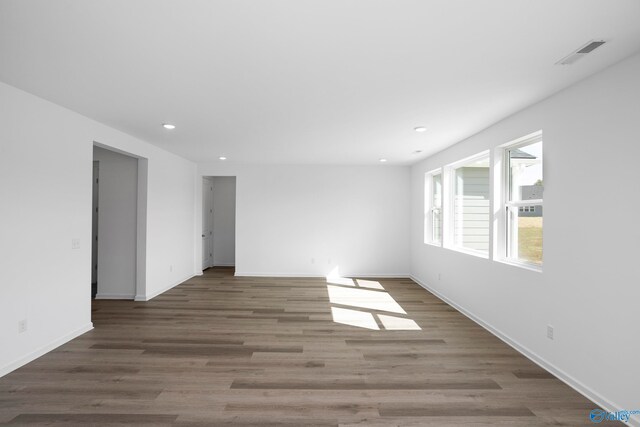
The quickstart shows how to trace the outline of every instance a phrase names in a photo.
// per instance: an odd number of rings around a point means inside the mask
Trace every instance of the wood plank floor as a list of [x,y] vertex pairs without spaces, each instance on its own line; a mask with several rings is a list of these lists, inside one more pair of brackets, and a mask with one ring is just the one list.
[[180,425],[184,426],[251,425],[375,425],[453,426],[468,425],[503,426],[592,425],[588,416],[595,405],[408,279],[386,279],[328,284],[324,279],[235,278],[231,269],[211,269],[149,302],[98,300],[93,303],[94,330],[0,379],[0,423],[55,425]]

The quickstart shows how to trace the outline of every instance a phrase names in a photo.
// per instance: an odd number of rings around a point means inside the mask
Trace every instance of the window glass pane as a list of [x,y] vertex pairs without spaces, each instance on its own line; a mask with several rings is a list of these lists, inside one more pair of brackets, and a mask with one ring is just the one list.
[[432,224],[432,241],[435,243],[440,243],[442,236],[442,174],[438,174],[432,176],[432,191],[433,195],[432,204],[432,215],[431,220]]
[[509,257],[515,260],[534,264],[542,266],[543,256],[543,206],[537,205],[535,206],[529,206],[529,211],[522,211],[519,209],[510,209],[508,219],[509,224],[508,247]]
[[490,175],[489,156],[473,160],[473,161],[455,170],[454,231],[454,245],[478,251],[488,254],[489,244],[490,204],[489,206]]
[[535,143],[521,147],[509,149],[509,197],[510,201],[522,201],[538,199],[543,199],[543,188],[542,147],[542,140]]
[[442,174],[438,174],[432,176],[433,182],[432,186],[433,190],[433,199],[432,206],[435,208],[442,208]]

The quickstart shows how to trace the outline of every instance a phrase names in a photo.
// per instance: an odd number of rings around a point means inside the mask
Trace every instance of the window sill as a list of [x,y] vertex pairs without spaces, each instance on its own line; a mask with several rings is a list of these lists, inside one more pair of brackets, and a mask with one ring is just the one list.
[[538,266],[533,264],[514,261],[515,260],[506,259],[502,258],[504,259],[495,259],[495,261],[508,265],[539,273],[543,272],[542,266]]
[[424,244],[430,246],[437,247],[441,248],[442,247],[442,243],[440,242],[430,242],[426,241],[428,242],[424,242]]
[[452,246],[450,247],[446,247],[446,249],[465,254],[485,259],[489,259],[489,254],[483,253],[483,252],[456,246]]

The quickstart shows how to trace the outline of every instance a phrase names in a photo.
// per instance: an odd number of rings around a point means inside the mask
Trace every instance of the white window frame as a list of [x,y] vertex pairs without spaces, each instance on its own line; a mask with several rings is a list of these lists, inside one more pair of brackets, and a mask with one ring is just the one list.
[[[509,240],[509,222],[508,217],[510,209],[517,211],[521,206],[524,210],[528,207],[543,206],[543,199],[535,199],[523,201],[510,201],[510,172],[509,168],[510,164],[508,154],[509,150],[526,146],[543,141],[543,137],[542,130],[540,130],[507,143],[500,146],[495,150],[494,157],[495,168],[501,172],[496,174],[495,186],[498,191],[494,191],[496,198],[494,205],[499,208],[495,210],[494,222],[496,225],[494,233],[494,240],[498,243],[494,246],[493,255],[493,259],[500,262],[520,267],[534,271],[542,272],[543,263],[540,265],[510,257],[509,256],[509,245],[514,244],[513,239]],[[544,142],[543,145],[543,155],[542,164],[544,178]]]
[[[455,243],[455,193],[456,189],[455,182],[456,170],[474,161],[484,158],[488,158],[489,162],[490,184],[494,168],[492,163],[491,150],[484,150],[484,151],[457,161],[446,166],[443,173],[443,206],[444,210],[443,215],[443,247],[452,250],[486,259],[490,259],[492,255],[493,241],[493,232],[492,227],[493,221],[489,220],[489,249],[486,253],[482,251],[464,247]],[[490,194],[489,197],[489,204],[490,212],[493,212],[493,198],[491,193],[493,192],[493,186],[489,185]]]
[[[439,168],[425,173],[425,199],[424,222],[424,243],[435,246],[442,247],[444,238],[444,229],[443,224],[444,216],[444,195],[445,191],[444,182],[444,176],[442,168]],[[436,208],[433,204],[434,189],[433,186],[433,177],[439,175],[441,178],[441,197],[440,220],[440,240],[436,241],[434,238],[433,217],[434,217]]]

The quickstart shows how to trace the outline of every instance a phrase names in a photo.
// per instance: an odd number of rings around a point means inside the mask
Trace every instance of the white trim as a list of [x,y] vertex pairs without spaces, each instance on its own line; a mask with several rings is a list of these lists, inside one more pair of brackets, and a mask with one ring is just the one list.
[[[543,199],[519,200],[511,200],[511,174],[509,154],[510,150],[516,149],[538,143],[543,143],[543,130],[537,131],[498,146],[495,152],[494,161],[503,163],[499,169],[499,175],[494,181],[494,197],[493,204],[498,208],[494,210],[493,223],[498,226],[492,237],[497,238],[492,251],[494,260],[499,262],[526,269],[541,272],[544,264],[538,265],[524,261],[520,261],[517,256],[511,258],[510,247],[518,247],[517,234],[510,230],[510,210],[515,208],[518,212],[521,207],[536,206],[543,206]],[[544,177],[544,153],[541,162]]]
[[543,131],[541,128],[540,130],[533,132],[529,134],[510,141],[498,146],[499,147],[495,147],[499,149],[510,148],[517,148],[521,146],[528,145],[537,142],[542,141]]
[[[441,247],[443,243],[443,235],[444,197],[444,174],[442,168],[438,168],[424,174],[424,203],[423,240],[425,244],[428,244]],[[440,209],[440,241],[434,239],[433,226],[434,222],[433,220],[435,209]],[[440,207],[436,208],[433,204],[435,192],[433,181],[434,177],[440,175]]]
[[212,267],[235,267],[235,263],[216,263],[218,264],[213,264]]
[[489,259],[489,254],[478,250],[467,248],[460,246],[451,246],[449,247],[445,247],[445,249],[451,250],[457,252],[485,259]]
[[326,277],[325,275],[304,273],[289,273],[267,272],[240,272],[236,271],[233,276],[240,277],[265,277],[282,278],[286,277],[305,278],[313,278]]
[[147,263],[147,229],[148,207],[148,159],[144,158],[138,158],[137,165],[137,198],[136,213],[137,217],[136,228],[136,275],[135,294],[143,294],[146,292],[147,275],[146,269]]
[[147,295],[136,295],[133,301],[148,301],[165,292],[171,289],[192,278],[195,277],[195,274],[192,274],[183,279],[180,280],[164,288]]
[[[443,169],[443,218],[442,247],[448,249],[478,257],[489,259],[491,258],[491,248],[493,247],[492,234],[492,227],[491,212],[493,212],[493,202],[491,180],[491,175],[494,171],[491,154],[491,150],[485,150],[476,154],[448,164]],[[489,162],[490,181],[489,190],[489,209],[490,213],[489,228],[489,251],[485,253],[481,251],[465,248],[456,244],[455,238],[456,232],[455,228],[456,220],[455,222],[456,186],[456,173],[457,169],[464,167],[470,163],[484,158],[487,158]]]
[[96,299],[100,299],[125,300],[133,300],[135,296],[132,294],[104,294],[98,293],[95,298]]
[[457,169],[464,166],[468,163],[474,161],[479,160],[485,157],[489,157],[491,155],[491,151],[489,148],[478,153],[450,163],[445,166],[445,169],[449,168],[452,169]]
[[535,272],[542,273],[543,269],[541,265],[537,265],[532,263],[523,262],[519,262],[515,260],[503,257],[501,258],[496,258],[493,260],[507,265],[515,267],[521,268]]
[[[284,278],[326,278],[327,275],[320,274],[298,273],[258,272],[235,272],[235,277],[261,277]],[[412,277],[406,273],[400,273],[398,274],[345,274],[340,276],[351,278],[389,278],[408,279]]]
[[435,247],[442,248],[442,246],[441,242],[437,243],[431,242],[424,242],[425,245],[427,245]]
[[93,329],[93,325],[90,321],[89,323],[47,344],[4,366],[0,368],[0,377],[1,377],[23,366],[62,345],[87,332]]
[[346,275],[346,277],[351,278],[368,278],[373,279],[377,278],[386,279],[410,279],[410,274],[405,273],[403,274],[350,274]]
[[[612,402],[553,364],[518,342],[456,303],[418,279],[417,277],[411,275],[411,279],[417,284],[486,330],[542,368],[554,375],[560,380],[591,401],[596,405],[610,412],[614,412],[624,410],[621,406]],[[640,417],[634,415],[626,425],[635,426],[640,426]],[[585,423],[587,422],[589,414],[585,410]],[[628,410],[636,408],[624,408]]]
[[443,169],[442,167],[438,167],[438,168],[431,170],[425,173],[425,175],[434,175],[441,174]]
[[531,200],[517,201],[513,201],[505,202],[505,206],[506,205],[514,207],[535,206],[543,206],[543,200],[541,199],[533,199]]

